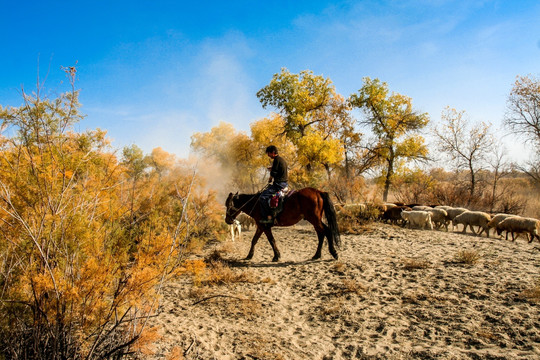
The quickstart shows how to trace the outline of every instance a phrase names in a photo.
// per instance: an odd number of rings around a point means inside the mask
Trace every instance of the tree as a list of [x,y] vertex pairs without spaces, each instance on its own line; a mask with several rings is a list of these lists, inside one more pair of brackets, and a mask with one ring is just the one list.
[[260,151],[249,136],[242,132],[237,132],[232,124],[222,122],[217,126],[213,127],[209,132],[193,134],[191,138],[191,147],[197,152],[207,158],[215,160],[219,165],[221,172],[227,174],[231,181],[233,186],[242,191],[257,189],[259,183],[257,173],[260,167],[260,158],[264,151]]
[[386,163],[385,167],[383,200],[387,201],[389,191],[395,171],[407,161],[414,160],[426,160],[428,151],[424,143],[424,139],[418,132],[428,124],[429,120],[427,113],[419,113],[412,108],[412,101],[409,97],[395,93],[389,94],[388,85],[378,79],[372,79],[366,77],[362,88],[355,94],[351,95],[349,101],[351,106],[359,108],[363,111],[366,117],[359,122],[363,125],[369,127],[377,139],[368,151],[378,159]]
[[270,106],[277,109],[284,120],[284,127],[283,132],[286,136],[297,148],[299,158],[303,163],[307,171],[311,173],[315,165],[322,165],[326,168],[341,161],[342,155],[342,147],[336,133],[328,130],[336,128],[331,124],[335,121],[334,116],[336,108],[336,102],[340,102],[330,79],[319,75],[315,75],[310,71],[305,70],[297,74],[292,74],[286,69],[282,69],[279,74],[275,74],[269,84],[256,93],[264,109]]
[[469,172],[469,184],[468,189],[469,197],[467,201],[469,206],[476,196],[477,178],[478,172],[483,169],[493,147],[494,139],[490,132],[490,125],[482,122],[470,126],[465,111],[458,111],[447,106],[441,115],[442,124],[434,128],[433,132],[436,138],[438,149],[449,156],[454,163],[457,171],[465,169]]
[[513,132],[524,136],[526,140],[534,143],[538,151],[540,151],[540,80],[531,76],[527,77],[518,76],[516,80],[513,88],[507,100],[507,112],[505,116],[505,123]]
[[540,80],[532,76],[518,76],[507,101],[507,112],[505,116],[505,125],[515,133],[524,137],[526,141],[534,144],[536,148],[536,152],[525,166],[520,166],[520,170],[526,173],[536,184],[540,184]]

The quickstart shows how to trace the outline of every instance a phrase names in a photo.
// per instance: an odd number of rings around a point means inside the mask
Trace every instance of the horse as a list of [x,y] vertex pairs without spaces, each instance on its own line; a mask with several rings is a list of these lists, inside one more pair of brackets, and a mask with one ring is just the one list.
[[[255,246],[263,232],[269,241],[274,253],[273,262],[279,261],[280,253],[271,230],[272,226],[291,226],[304,219],[313,225],[318,237],[318,246],[315,254],[312,259],[315,260],[320,258],[325,236],[328,240],[329,250],[334,259],[338,259],[338,254],[335,247],[341,248],[341,241],[334,206],[327,192],[323,192],[313,188],[307,187],[290,193],[285,197],[282,211],[277,215],[274,225],[260,224],[262,218],[259,201],[260,193],[252,194],[229,194],[225,203],[226,209],[225,222],[230,225],[242,211],[253,218],[257,227],[251,243],[251,247],[245,260],[251,260],[254,254]],[[322,223],[323,211],[326,218],[328,225]]]

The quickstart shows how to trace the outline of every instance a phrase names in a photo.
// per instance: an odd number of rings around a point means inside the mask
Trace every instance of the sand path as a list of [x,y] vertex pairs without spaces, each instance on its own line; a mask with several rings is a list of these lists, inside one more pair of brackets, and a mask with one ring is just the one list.
[[[279,263],[270,262],[273,254],[265,237],[259,241],[253,260],[249,262],[241,260],[247,254],[253,230],[244,232],[242,240],[227,246],[228,251],[221,256],[230,261],[233,272],[246,275],[248,282],[193,288],[191,278],[184,278],[166,287],[160,315],[152,321],[161,328],[162,338],[156,349],[155,359],[164,359],[174,348],[187,359],[540,359],[540,305],[537,298],[526,296],[527,290],[540,288],[540,243],[529,244],[522,237],[514,242],[441,231],[412,230],[383,224],[375,224],[362,235],[342,235],[343,244],[339,261],[332,260],[325,246],[322,260],[310,261],[316,249],[316,235],[308,225],[274,229],[282,257]],[[479,255],[476,264],[468,265],[458,261],[460,255]],[[192,297],[198,291],[200,297]]]

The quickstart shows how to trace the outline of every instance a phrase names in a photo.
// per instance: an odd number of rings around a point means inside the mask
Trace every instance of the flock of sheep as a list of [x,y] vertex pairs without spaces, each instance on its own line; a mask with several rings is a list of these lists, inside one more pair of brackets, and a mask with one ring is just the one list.
[[[540,242],[540,220],[509,214],[497,214],[493,215],[480,211],[472,211],[462,207],[440,206],[427,206],[415,204],[407,205],[400,203],[385,203],[381,205],[375,205],[380,211],[379,220],[412,228],[431,229],[429,230],[445,228],[449,232],[449,225],[452,225],[452,232],[459,224],[463,225],[462,233],[466,233],[468,226],[473,234],[480,236],[485,233],[488,238],[491,228],[500,236],[504,231],[506,240],[511,233],[513,242],[521,234],[525,234],[531,243],[536,237]],[[251,226],[255,226],[255,220],[246,214],[241,213],[230,227],[231,236],[233,241],[241,236],[242,229],[248,230]],[[365,210],[369,204],[343,205],[341,208],[354,207]],[[479,231],[475,231],[474,226],[478,227]]]
[[[460,207],[442,206],[427,206],[414,204],[408,205],[401,203],[385,203],[380,206],[381,214],[379,219],[386,222],[389,221],[394,224],[400,223],[404,226],[428,229],[438,229],[444,227],[448,232],[448,226],[452,224],[452,230],[462,223],[463,227],[462,233],[465,233],[468,226],[473,234],[481,236],[484,231],[489,238],[490,229],[494,229],[499,237],[504,231],[506,240],[511,233],[513,242],[519,234],[525,234],[531,243],[536,237],[540,242],[540,221],[536,219],[509,214],[499,214],[491,215],[488,213],[480,211],[471,211],[465,208]],[[479,227],[479,232],[476,233],[473,226]]]

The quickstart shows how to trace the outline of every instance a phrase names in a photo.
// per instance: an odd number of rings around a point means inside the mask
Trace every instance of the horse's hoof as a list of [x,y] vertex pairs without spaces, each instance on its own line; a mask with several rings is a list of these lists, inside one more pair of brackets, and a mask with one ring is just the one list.
[[321,255],[317,255],[317,254],[313,256],[312,259],[313,260],[317,260],[321,258]]
[[252,257],[254,256],[250,255],[252,256],[248,255],[245,259],[247,261],[252,260]]
[[336,261],[337,259],[338,261],[339,257],[338,253],[332,253],[332,255]]
[[278,257],[274,257],[272,260],[272,262],[278,262],[280,258]]

